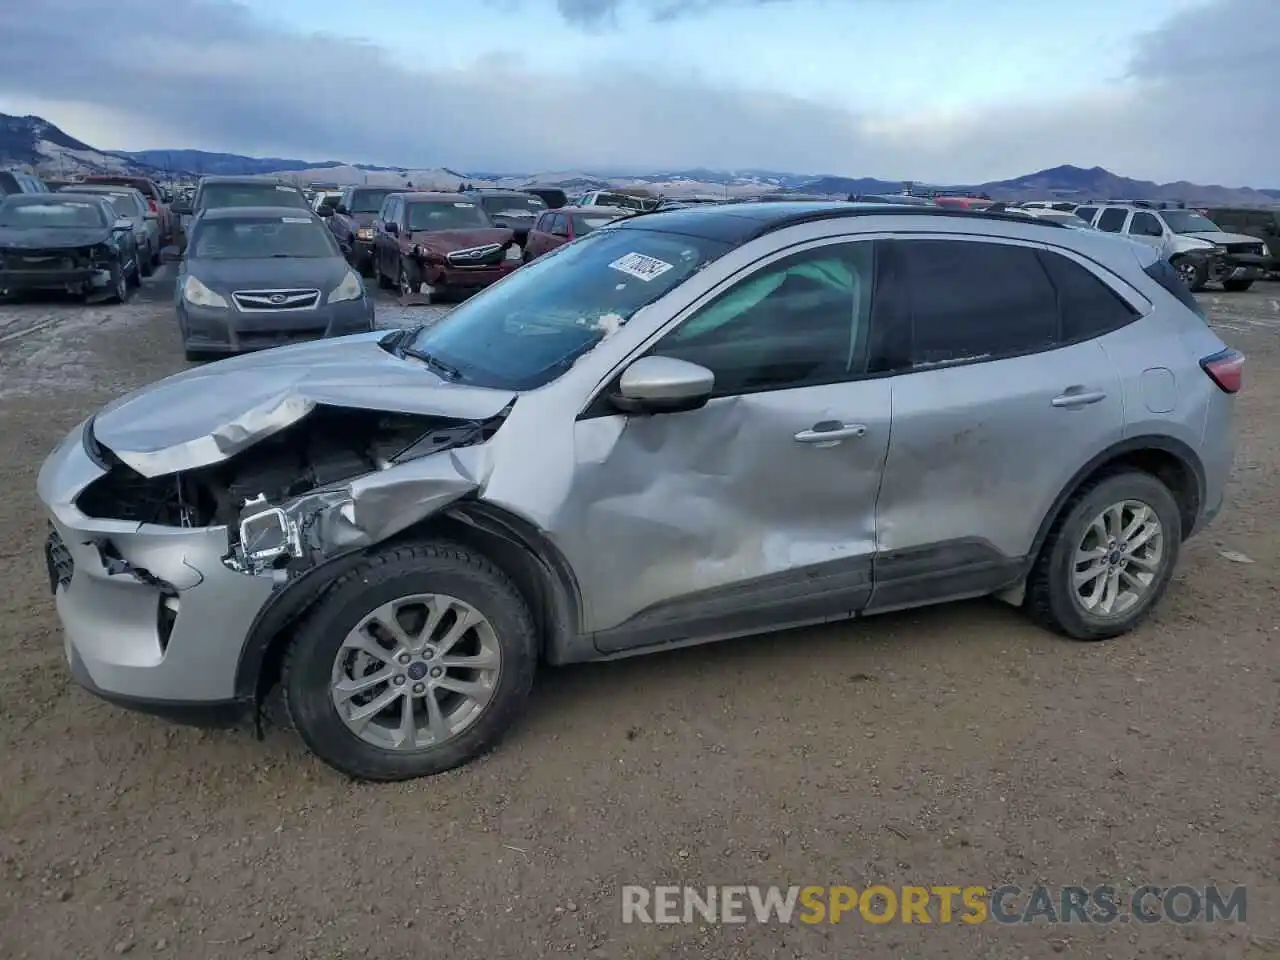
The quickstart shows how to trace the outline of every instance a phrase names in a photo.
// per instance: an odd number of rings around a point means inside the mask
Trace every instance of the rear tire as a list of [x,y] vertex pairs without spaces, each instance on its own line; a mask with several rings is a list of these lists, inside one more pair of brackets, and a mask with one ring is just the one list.
[[149,244],[144,250],[138,252],[138,256],[139,273],[141,277],[150,277],[154,272],[155,259]]
[[[1131,631],[1149,614],[1167,589],[1176,565],[1183,534],[1180,508],[1167,486],[1150,474],[1128,470],[1089,481],[1068,501],[1050,531],[1029,574],[1023,609],[1036,624],[1074,639],[1092,641],[1106,639]],[[1116,546],[1084,547],[1085,543],[1096,544],[1097,519],[1116,505],[1141,505],[1151,512],[1158,533],[1128,552],[1122,536]],[[1106,577],[1078,584],[1079,576],[1100,566],[1114,573],[1118,590],[1136,589],[1134,576],[1151,576],[1131,605],[1109,615],[1089,608],[1083,592],[1103,589]],[[1121,509],[1117,526],[1127,527],[1138,520],[1132,509]],[[1149,552],[1158,546],[1159,558],[1152,559]],[[1108,564],[1118,553],[1121,559]]]
[[[537,636],[527,604],[510,579],[485,557],[455,543],[407,543],[373,553],[332,584],[297,627],[284,658],[281,683],[289,717],[309,748],[325,763],[353,778],[375,781],[398,781],[437,774],[465,764],[489,750],[511,726],[528,701],[537,665]],[[481,616],[491,630],[492,654],[499,665],[483,706],[455,733],[450,731],[438,742],[408,747],[380,746],[356,732],[335,703],[335,685],[344,652],[352,652],[348,638],[377,611],[393,604],[428,596],[459,601]],[[382,670],[408,672],[409,681],[426,681],[424,664],[400,668],[387,656],[384,668],[373,662],[364,667],[362,677]],[[403,699],[423,696],[401,677],[399,686],[366,684],[369,698],[399,691]],[[393,725],[401,715],[402,700],[394,700],[369,722],[385,718]],[[427,722],[429,712],[425,700],[409,716],[410,724]],[[437,692],[427,689],[438,711],[447,706]],[[443,665],[450,655],[444,644],[437,662]],[[416,742],[422,737],[420,728],[412,734]]]
[[1243,292],[1249,290],[1253,284],[1254,280],[1238,280],[1228,279],[1223,282],[1224,291],[1233,292]]

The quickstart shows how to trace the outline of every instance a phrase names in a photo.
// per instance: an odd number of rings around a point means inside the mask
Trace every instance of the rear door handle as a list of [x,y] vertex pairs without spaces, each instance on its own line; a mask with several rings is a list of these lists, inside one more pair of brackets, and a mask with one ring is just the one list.
[[1077,408],[1096,403],[1106,399],[1107,395],[1104,391],[1083,391],[1073,392],[1069,390],[1051,400],[1051,405],[1056,408]]
[[867,431],[866,425],[860,424],[855,424],[832,420],[819,422],[809,429],[800,431],[794,435],[795,442],[808,443],[826,446],[834,445],[846,439],[864,437]]

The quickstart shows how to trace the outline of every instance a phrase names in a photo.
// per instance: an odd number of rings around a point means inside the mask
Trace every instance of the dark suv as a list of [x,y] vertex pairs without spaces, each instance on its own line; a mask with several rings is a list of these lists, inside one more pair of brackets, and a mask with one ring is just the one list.
[[1280,272],[1280,208],[1265,209],[1261,208],[1212,208],[1207,211],[1206,215],[1226,231],[1258,237],[1263,241],[1268,252],[1267,267],[1272,272]]
[[392,187],[348,186],[328,213],[323,206],[318,213],[327,220],[329,228],[341,246],[349,262],[363,274],[370,275],[373,269],[374,223],[386,197],[391,194],[405,191]]

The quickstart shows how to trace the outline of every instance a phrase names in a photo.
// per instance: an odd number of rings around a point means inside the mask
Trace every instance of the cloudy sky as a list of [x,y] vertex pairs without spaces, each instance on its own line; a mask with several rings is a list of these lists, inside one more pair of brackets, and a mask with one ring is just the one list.
[[0,112],[41,115],[96,146],[111,149],[180,148],[411,166],[509,171],[750,168],[952,182],[982,182],[1069,162],[1155,180],[1280,187],[1280,0],[852,0],[336,0],[39,0],[0,4]]

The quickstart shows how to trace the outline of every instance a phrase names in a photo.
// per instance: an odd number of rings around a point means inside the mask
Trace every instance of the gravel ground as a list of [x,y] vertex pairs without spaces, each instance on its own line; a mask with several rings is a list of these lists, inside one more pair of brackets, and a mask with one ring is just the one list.
[[[0,605],[8,625],[0,640],[0,894],[0,957],[467,957],[730,958],[760,957],[1179,958],[1280,958],[1280,629],[1277,625],[1280,499],[1273,479],[1280,464],[1280,283],[1204,298],[1224,338],[1250,355],[1230,505],[1210,530],[1187,545],[1176,581],[1157,616],[1134,635],[1101,645],[1074,644],[1031,628],[1014,610],[982,601],[619,662],[545,672],[526,720],[494,755],[430,781],[388,786],[353,785],[310,758],[291,731],[201,733],[101,704],[69,683],[39,548],[45,525],[33,491],[39,461],[69,427],[116,394],[182,368],[165,270],[125,306],[89,307],[52,301],[0,307],[0,478],[11,493],[0,502]],[[623,925],[620,884],[1001,884],[1247,884],[1248,922],[1210,926],[871,926],[859,920],[833,925]],[[383,323],[437,309],[380,304]]]

